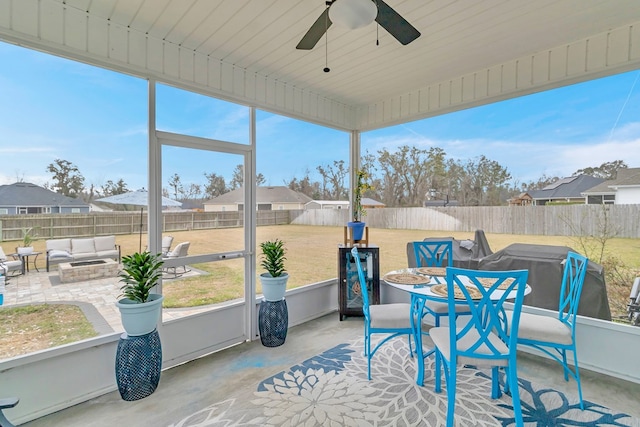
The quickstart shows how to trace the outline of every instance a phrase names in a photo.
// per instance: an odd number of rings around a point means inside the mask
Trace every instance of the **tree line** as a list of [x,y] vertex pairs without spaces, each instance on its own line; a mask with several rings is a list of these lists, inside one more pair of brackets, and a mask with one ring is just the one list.
[[[365,196],[379,201],[390,207],[423,206],[426,200],[435,199],[453,201],[462,206],[487,206],[504,205],[509,198],[526,191],[541,189],[563,177],[543,175],[535,181],[521,182],[514,180],[507,168],[483,155],[467,160],[448,159],[443,148],[433,147],[425,149],[409,146],[403,146],[392,152],[386,149],[379,150],[374,154],[368,152],[361,158],[361,168],[370,178],[371,189],[366,191]],[[78,167],[68,160],[57,159],[46,167],[52,175],[51,181],[45,184],[45,188],[73,198],[80,198],[89,203],[98,198],[125,193],[132,190],[122,178],[116,181],[108,180],[105,184],[98,186],[92,184],[85,188],[85,179]],[[281,184],[317,200],[349,200],[349,168],[345,160],[336,160],[329,164],[315,167],[321,180],[314,180],[308,169],[302,177],[295,177]],[[174,173],[163,188],[163,196],[184,202],[190,200],[201,201],[211,199],[241,187],[243,183],[243,166],[237,164],[229,181],[214,172],[203,172],[203,183],[183,184],[180,174]],[[629,167],[621,159],[594,167],[588,167],[575,171],[572,176],[583,174],[606,179],[615,179],[618,169]],[[258,187],[267,181],[262,173],[258,173],[256,179]]]

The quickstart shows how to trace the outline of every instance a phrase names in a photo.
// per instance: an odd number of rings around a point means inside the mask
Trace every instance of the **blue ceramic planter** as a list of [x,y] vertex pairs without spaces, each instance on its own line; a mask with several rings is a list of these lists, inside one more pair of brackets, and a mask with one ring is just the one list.
[[355,241],[363,240],[362,239],[365,227],[366,222],[357,221],[359,222],[349,222],[348,221],[347,226],[351,228],[351,232],[352,238]]

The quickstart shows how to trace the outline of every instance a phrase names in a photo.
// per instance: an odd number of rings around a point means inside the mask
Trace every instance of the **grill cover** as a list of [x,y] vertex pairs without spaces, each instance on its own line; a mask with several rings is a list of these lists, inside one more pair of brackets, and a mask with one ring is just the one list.
[[[532,292],[525,297],[523,304],[558,311],[559,298],[564,266],[562,262],[566,257],[569,251],[577,252],[567,246],[534,245],[529,244],[512,244],[504,249],[479,260],[478,270],[512,270],[529,269],[528,283],[532,288]],[[577,314],[585,316],[607,320],[611,320],[611,315],[605,282],[604,269],[601,265],[589,261]]]
[[[453,253],[453,266],[460,268],[477,269],[479,261],[482,258],[493,253],[490,248],[483,230],[476,230],[474,240],[457,240],[452,237],[432,238],[425,238],[424,241],[444,241],[451,240]],[[417,266],[412,242],[407,242],[407,251],[408,267],[412,268]]]

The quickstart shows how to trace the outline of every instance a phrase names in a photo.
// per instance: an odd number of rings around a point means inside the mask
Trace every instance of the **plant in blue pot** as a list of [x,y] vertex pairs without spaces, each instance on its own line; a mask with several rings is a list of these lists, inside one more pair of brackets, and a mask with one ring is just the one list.
[[360,220],[366,215],[366,211],[362,204],[363,193],[374,188],[368,183],[369,175],[365,170],[360,169],[356,171],[356,180],[354,189],[353,210],[353,221],[347,223],[347,226],[351,228],[351,233],[352,239],[356,242],[362,240],[364,230],[366,223]]

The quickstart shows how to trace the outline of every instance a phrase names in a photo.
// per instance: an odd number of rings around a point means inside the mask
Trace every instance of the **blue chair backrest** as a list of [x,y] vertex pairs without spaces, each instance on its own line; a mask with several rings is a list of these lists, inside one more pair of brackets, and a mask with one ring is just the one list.
[[[500,271],[470,270],[458,268],[447,268],[447,287],[449,310],[449,323],[458,327],[451,327],[450,332],[452,359],[465,356],[490,360],[505,359],[509,357],[514,357],[517,343],[517,333],[528,275],[528,270]],[[455,304],[455,287],[462,291],[462,297],[456,301],[464,300],[470,306],[470,316],[460,316],[461,321],[456,326]],[[510,351],[506,352],[490,343],[488,339],[490,333],[494,333],[509,347]],[[473,341],[466,351],[460,351],[453,343],[462,339]],[[504,305],[507,300],[513,303],[512,316],[507,316]],[[474,330],[478,332],[479,338],[475,340],[475,334],[468,334]],[[493,283],[488,286],[486,282]]]
[[451,240],[442,241],[434,240],[430,240],[428,241],[419,241],[413,242],[414,251],[417,267],[453,267],[453,248]]
[[[360,285],[361,293],[363,301],[363,313],[367,321],[369,318],[369,297],[368,293],[366,277],[361,264],[360,255],[358,252],[357,247],[353,247],[351,251],[351,256],[356,266]],[[347,253],[347,266],[351,265],[350,264],[349,253]],[[371,254],[366,254],[369,256]]]
[[570,251],[565,262],[563,277],[560,293],[559,308],[559,320],[572,326],[575,324],[575,319],[584,282],[589,259],[581,255]]

